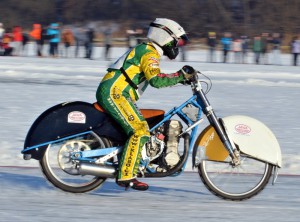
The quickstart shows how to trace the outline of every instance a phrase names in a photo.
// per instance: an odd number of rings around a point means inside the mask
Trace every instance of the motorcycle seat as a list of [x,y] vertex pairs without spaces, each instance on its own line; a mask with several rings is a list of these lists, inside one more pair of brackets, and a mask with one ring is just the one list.
[[[158,123],[163,120],[165,112],[164,110],[156,109],[140,109],[141,114],[142,114],[147,121],[148,123],[150,128],[154,126]],[[96,101],[93,105],[98,111],[106,113],[106,112]]]

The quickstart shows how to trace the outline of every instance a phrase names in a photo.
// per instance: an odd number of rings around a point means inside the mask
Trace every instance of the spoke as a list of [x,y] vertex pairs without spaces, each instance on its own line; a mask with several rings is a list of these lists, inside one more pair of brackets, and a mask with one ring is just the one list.
[[71,159],[71,152],[75,152],[87,150],[91,150],[90,144],[96,145],[98,147],[105,147],[102,141],[101,141],[96,137],[92,135],[85,136],[87,137],[74,138],[70,140],[63,143],[49,145],[46,155],[47,155],[47,165],[50,170],[52,175],[59,181],[63,184],[74,186],[80,186],[85,185],[88,183],[92,183],[96,178],[92,176],[85,175],[85,176],[80,175],[77,167],[77,163]]
[[219,195],[235,197],[246,195],[249,193],[261,190],[259,187],[265,185],[264,181],[268,181],[270,174],[270,169],[267,164],[247,156],[241,156],[241,163],[239,166],[235,167],[228,163],[223,162],[219,162],[204,160],[200,165],[201,172],[200,176],[206,181],[205,185],[215,194],[218,193]]

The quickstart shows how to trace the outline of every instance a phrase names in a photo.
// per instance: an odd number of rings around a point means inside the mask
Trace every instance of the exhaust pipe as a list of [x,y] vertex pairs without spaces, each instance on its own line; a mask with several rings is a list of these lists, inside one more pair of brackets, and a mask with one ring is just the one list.
[[79,173],[82,175],[90,175],[107,178],[115,178],[116,174],[116,169],[112,166],[103,165],[99,165],[91,163],[81,163],[79,166]]

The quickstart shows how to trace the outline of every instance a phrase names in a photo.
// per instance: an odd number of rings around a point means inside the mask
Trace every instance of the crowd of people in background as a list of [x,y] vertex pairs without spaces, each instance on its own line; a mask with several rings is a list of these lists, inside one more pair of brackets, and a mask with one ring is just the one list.
[[[218,40],[215,32],[209,32],[207,38],[208,56],[207,62],[215,62],[216,60],[215,52],[216,52],[218,44],[220,44],[223,51],[223,63],[226,63],[228,60],[228,55],[231,51],[234,55],[234,63],[250,63],[247,60],[247,54],[252,51],[254,55],[254,59],[253,63],[258,64],[269,64],[270,60],[275,65],[281,65],[281,60],[280,58],[282,42],[282,36],[278,33],[274,33],[272,34],[265,32],[259,35],[255,35],[252,39],[244,35],[240,36],[234,36],[229,32],[225,32],[218,42]],[[299,35],[294,36],[289,46],[292,57],[292,65],[297,66],[298,64],[298,57],[300,53],[300,33]],[[271,55],[271,59],[267,58]]]
[[[4,24],[0,23],[0,51],[1,55],[6,56],[22,56],[26,55],[26,47],[28,42],[30,41],[35,43],[36,56],[41,57],[47,56],[54,57],[71,57],[69,50],[70,46],[75,46],[75,57],[79,57],[79,48],[83,46],[85,49],[85,58],[91,59],[92,57],[93,44],[95,36],[94,35],[94,30],[90,27],[86,29],[79,27],[74,28],[66,27],[62,27],[57,23],[53,23],[46,27],[43,27],[40,23],[33,24],[32,30],[25,32],[21,26],[14,26],[12,29],[8,28],[4,29],[3,25]],[[47,55],[43,55],[45,43],[49,45]]]
[[[41,57],[47,56],[54,57],[80,57],[80,49],[84,48],[84,58],[93,59],[93,50],[95,46],[96,32],[92,26],[84,28],[79,26],[75,27],[65,27],[61,26],[57,23],[53,23],[48,26],[43,26],[37,23],[32,25],[32,30],[25,32],[21,26],[14,26],[12,29],[8,28],[4,28],[2,23],[0,23],[0,55],[7,56],[17,56],[26,55],[27,42],[34,42],[35,46],[36,56]],[[232,54],[232,62],[242,64],[248,63],[263,64],[269,64],[271,60],[273,65],[281,65],[281,60],[282,36],[278,33],[271,33],[264,32],[251,38],[245,35],[235,36],[229,32],[222,33],[222,36],[218,36],[217,33],[212,31],[207,33],[207,62],[217,62],[216,53],[218,50],[222,50],[222,62],[227,64],[229,55]],[[103,58],[110,61],[110,52],[113,43],[112,39],[113,30],[108,27],[102,32],[103,40]],[[299,65],[300,44],[300,34],[294,36],[289,46],[292,57],[291,65],[295,66]],[[143,29],[127,30],[128,48],[132,48],[143,39]],[[181,51],[181,60],[186,61],[186,48],[180,47]],[[248,55],[251,51],[253,54],[254,61],[248,61]],[[48,53],[45,55],[44,45],[48,44]],[[72,45],[74,49],[71,54],[70,48]]]

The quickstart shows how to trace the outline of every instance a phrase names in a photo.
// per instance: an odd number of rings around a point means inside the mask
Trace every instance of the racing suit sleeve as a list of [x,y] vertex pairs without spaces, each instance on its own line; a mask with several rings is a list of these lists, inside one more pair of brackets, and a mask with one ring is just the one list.
[[184,77],[181,73],[177,72],[169,74],[167,74],[161,73],[159,63],[160,62],[159,55],[153,52],[149,52],[144,55],[141,59],[141,67],[144,73],[146,78],[151,86],[155,88],[159,88],[171,86],[175,85],[180,82],[184,81]]

